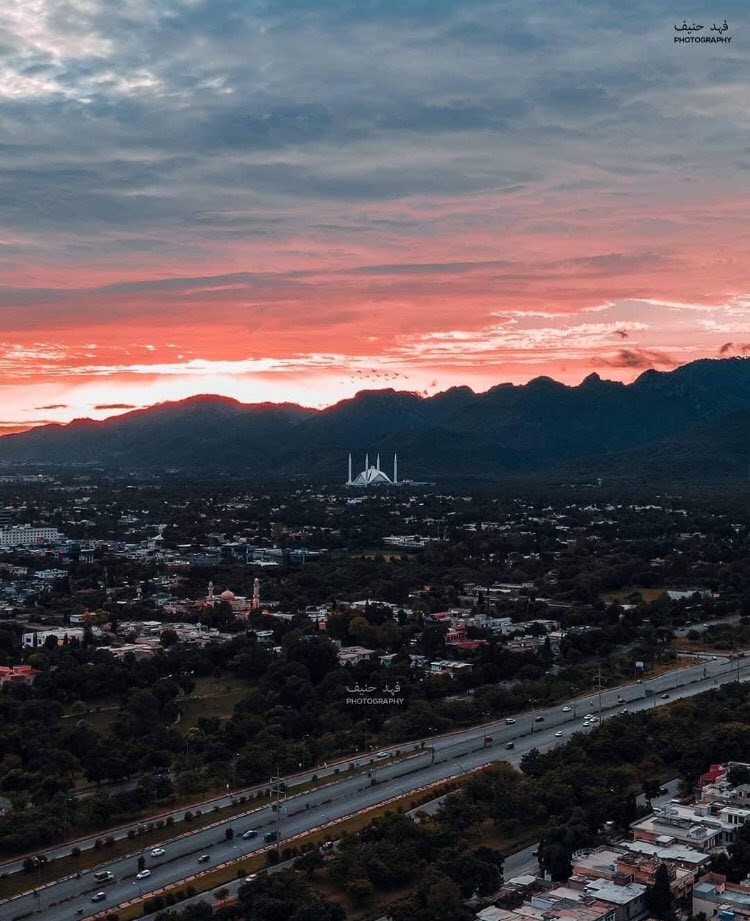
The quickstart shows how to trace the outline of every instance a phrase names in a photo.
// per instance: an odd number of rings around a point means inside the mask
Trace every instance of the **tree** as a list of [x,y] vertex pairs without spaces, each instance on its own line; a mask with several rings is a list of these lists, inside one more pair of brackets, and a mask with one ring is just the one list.
[[459,888],[450,878],[443,878],[437,880],[429,889],[426,895],[426,908],[429,913],[428,917],[436,921],[463,921],[466,917],[462,896]]
[[652,886],[648,887],[645,896],[645,904],[651,914],[660,919],[669,919],[673,917],[672,906],[673,901],[669,874],[666,866],[662,862],[657,869]]
[[368,904],[372,899],[374,891],[373,884],[367,879],[361,878],[352,880],[346,883],[345,888],[346,893],[355,905],[359,907]]
[[316,848],[302,855],[296,859],[294,864],[295,868],[305,872],[308,879],[312,878],[316,870],[323,866],[325,860],[319,850]]
[[146,862],[145,858],[143,854],[138,856],[137,865],[137,872],[141,872],[145,867]]
[[178,636],[175,630],[169,628],[162,631],[160,635],[160,642],[163,648],[169,648],[175,645],[178,641]]

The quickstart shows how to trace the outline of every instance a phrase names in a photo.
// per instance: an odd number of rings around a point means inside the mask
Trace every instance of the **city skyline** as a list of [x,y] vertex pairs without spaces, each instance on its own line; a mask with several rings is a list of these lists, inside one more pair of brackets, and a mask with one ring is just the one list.
[[221,393],[248,403],[271,401],[326,407],[363,389],[390,387],[428,394],[465,384],[476,390],[546,375],[573,385],[591,373],[628,382],[648,368],[668,370],[698,358],[750,354],[747,173],[750,149],[743,126],[748,89],[740,27],[747,15],[736,1],[721,8],[737,38],[721,48],[674,45],[674,19],[646,4],[519,3],[384,3],[362,7],[299,1],[277,9],[268,3],[131,2],[114,9],[98,0],[13,5],[0,30],[6,52],[0,74],[0,396],[3,402],[0,434],[88,415],[97,418],[199,393]]

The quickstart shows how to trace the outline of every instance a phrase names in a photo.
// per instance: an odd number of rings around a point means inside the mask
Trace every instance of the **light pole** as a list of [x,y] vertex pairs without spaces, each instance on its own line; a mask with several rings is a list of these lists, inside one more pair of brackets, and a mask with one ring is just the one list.
[[604,680],[601,675],[600,667],[594,679],[595,685],[594,689],[598,691],[598,707],[599,721],[601,724],[602,704],[602,692]]

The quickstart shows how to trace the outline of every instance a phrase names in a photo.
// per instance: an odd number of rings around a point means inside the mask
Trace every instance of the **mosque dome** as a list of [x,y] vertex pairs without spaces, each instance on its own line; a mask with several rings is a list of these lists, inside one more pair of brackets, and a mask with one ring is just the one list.
[[230,603],[235,600],[235,594],[230,590],[228,589],[221,593],[219,597],[220,601]]
[[384,485],[391,484],[392,480],[382,471],[375,467],[371,466],[359,474],[353,481],[353,485],[359,486],[378,485]]

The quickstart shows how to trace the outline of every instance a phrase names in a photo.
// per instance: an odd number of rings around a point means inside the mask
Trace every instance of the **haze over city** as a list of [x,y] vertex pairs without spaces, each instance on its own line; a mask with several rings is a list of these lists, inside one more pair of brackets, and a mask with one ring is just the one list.
[[[671,369],[696,358],[745,354],[748,347],[747,79],[738,45],[707,49],[673,45],[671,20],[648,4],[409,3],[83,2],[11,3],[0,29],[5,58],[0,73],[0,323],[0,432],[88,415],[98,419],[137,406],[213,391],[250,402],[273,400],[323,407],[366,388],[391,387],[430,394],[460,383],[481,391],[501,381],[523,382],[541,374],[574,384],[590,373],[630,381],[646,368]],[[721,14],[738,20],[740,4],[728,3]]]

